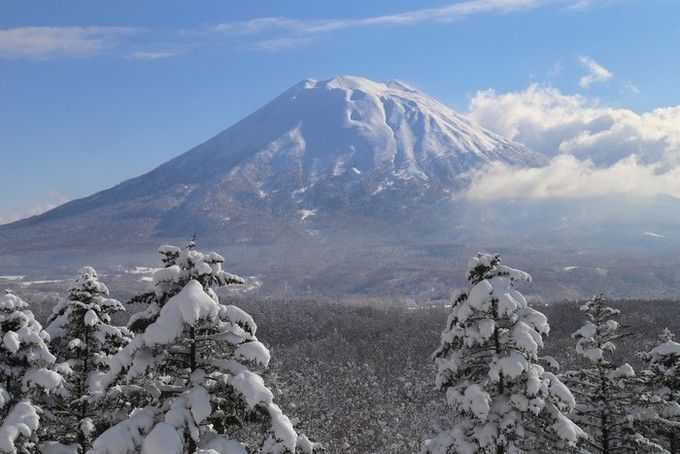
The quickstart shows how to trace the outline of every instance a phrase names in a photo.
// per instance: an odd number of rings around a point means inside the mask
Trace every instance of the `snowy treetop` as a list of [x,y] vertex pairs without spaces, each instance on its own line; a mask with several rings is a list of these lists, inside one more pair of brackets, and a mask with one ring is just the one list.
[[663,356],[676,355],[680,355],[680,343],[671,340],[661,344],[656,347],[652,349],[650,353],[654,356],[658,356],[659,357]]
[[473,283],[478,281],[483,278],[489,278],[495,276],[507,276],[510,280],[520,282],[531,282],[531,276],[526,272],[501,264],[501,259],[500,255],[493,255],[480,252],[469,260],[467,265],[468,273],[468,280]]
[[106,342],[107,337],[125,338],[129,336],[128,330],[113,327],[109,325],[113,313],[126,310],[118,300],[109,297],[109,291],[105,284],[100,282],[96,271],[93,267],[85,266],[80,269],[69,290],[69,296],[56,304],[48,321],[49,323],[46,330],[53,339],[60,339],[68,335],[72,348],[76,347],[80,344],[79,333],[74,332],[79,325],[73,321],[74,317],[81,318],[84,326],[91,327],[96,327],[95,334],[102,345]]
[[69,290],[72,298],[77,299],[90,296],[101,295],[108,296],[109,292],[108,288],[98,280],[98,275],[95,269],[90,266],[85,266],[80,269]]
[[193,238],[184,248],[168,245],[161,245],[158,250],[162,257],[163,268],[158,269],[152,276],[153,290],[133,298],[132,302],[144,303],[149,306],[144,310],[132,315],[128,322],[128,327],[134,331],[141,331],[158,317],[160,310],[167,300],[175,295],[192,280],[199,282],[206,293],[216,300],[218,299],[211,286],[223,286],[235,284],[244,284],[244,280],[238,276],[227,272],[223,269],[224,257],[214,252],[201,252],[195,249],[196,244]]
[[6,311],[10,311],[24,309],[28,307],[28,304],[8,290],[6,290],[0,297],[0,310]]
[[192,279],[198,280],[206,287],[213,285],[244,284],[244,279],[223,270],[224,257],[214,252],[201,252],[194,249],[193,242],[183,249],[168,245],[164,245],[159,248],[159,252],[164,256],[162,260],[165,267],[156,271],[153,276],[153,282],[156,295],[161,298],[170,289],[178,285],[182,285]]
[[606,367],[610,366],[605,357],[607,354],[611,354],[615,349],[615,341],[628,334],[620,331],[620,323],[612,318],[619,315],[620,311],[609,306],[606,299],[602,294],[597,296],[580,307],[580,310],[586,314],[587,319],[583,326],[573,333],[572,337],[577,340],[576,347],[576,351],[590,362],[599,363]]

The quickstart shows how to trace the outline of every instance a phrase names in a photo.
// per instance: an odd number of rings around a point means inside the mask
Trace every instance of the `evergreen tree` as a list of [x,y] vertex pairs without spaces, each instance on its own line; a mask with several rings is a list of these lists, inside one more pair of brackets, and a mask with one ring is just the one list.
[[36,452],[41,409],[39,404],[55,393],[62,393],[64,380],[60,372],[66,371],[55,365],[55,357],[48,348],[49,336],[35,319],[26,302],[7,290],[0,298],[0,387],[0,453]]
[[544,315],[529,306],[524,296],[513,288],[513,282],[531,280],[527,273],[502,265],[500,256],[480,253],[469,262],[468,280],[471,287],[456,298],[441,338],[441,344],[435,355],[438,372],[436,382],[439,388],[446,391],[446,400],[455,412],[455,426],[427,442],[422,451],[426,453],[516,453],[553,446],[563,451],[574,446],[585,434],[567,415],[576,403],[568,388],[553,374],[537,363],[539,359],[538,352],[543,346],[543,336],[548,334],[550,328]]
[[183,249],[170,245],[161,245],[157,251],[162,255],[162,263],[163,267],[154,274],[154,291],[146,292],[131,299],[130,304],[141,303],[148,307],[130,317],[128,327],[135,332],[141,332],[158,317],[161,309],[169,299],[183,289],[190,280],[195,280],[202,284],[205,291],[213,296],[212,286],[225,286],[244,283],[241,278],[222,270],[223,257],[214,252],[202,253],[196,250],[196,241],[193,237]]
[[587,445],[590,452],[608,454],[615,453],[664,452],[660,446],[636,431],[631,417],[636,403],[635,393],[634,370],[628,363],[619,363],[612,359],[616,341],[627,335],[615,319],[621,312],[609,306],[604,295],[599,295],[579,308],[587,317],[585,324],[571,336],[577,340],[576,351],[587,363],[587,367],[567,373],[568,382],[577,399],[576,420],[589,434]]
[[290,421],[273,401],[273,395],[256,371],[268,367],[270,352],[256,338],[256,326],[252,318],[236,306],[222,304],[209,285],[241,282],[241,279],[222,270],[223,258],[214,253],[198,253],[193,244],[183,250],[168,246],[160,248],[167,266],[154,274],[155,291],[150,303],[154,307],[134,322],[145,320],[146,327],[111,361],[112,369],[101,383],[107,387],[123,376],[123,385],[145,390],[145,396],[130,417],[102,434],[93,444],[92,454],[128,452],[180,454],[185,453],[246,453],[246,448],[239,437],[247,436],[247,428],[251,423],[265,425],[267,435],[260,448],[265,453],[311,452],[318,447],[303,435],[298,435]]
[[69,392],[68,399],[56,399],[51,411],[54,421],[52,426],[55,430],[52,435],[54,440],[66,445],[76,445],[80,452],[85,452],[89,447],[93,438],[113,423],[108,401],[91,389],[108,369],[108,359],[131,341],[131,335],[126,327],[119,327],[111,325],[111,315],[124,309],[123,305],[118,301],[109,297],[108,288],[98,280],[98,275],[94,268],[86,266],[81,269],[69,290],[68,297],[58,303],[50,316],[46,330],[50,336],[52,349],[60,362],[65,362],[70,366],[71,372],[66,378],[66,387]]
[[639,399],[642,409],[639,419],[641,432],[650,438],[663,439],[666,449],[672,454],[680,453],[680,343],[675,342],[673,333],[669,329],[664,329],[660,336],[658,345],[647,352],[640,354],[641,359],[646,362],[646,369],[640,373],[640,379],[642,386],[642,391],[639,395]]

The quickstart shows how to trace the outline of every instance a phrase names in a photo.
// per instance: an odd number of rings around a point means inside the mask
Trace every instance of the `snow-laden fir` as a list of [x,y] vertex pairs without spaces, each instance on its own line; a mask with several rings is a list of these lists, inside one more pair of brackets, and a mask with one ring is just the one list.
[[[68,445],[74,452],[84,452],[90,448],[93,437],[115,422],[115,414],[109,411],[111,403],[106,400],[106,396],[96,393],[97,384],[102,375],[109,370],[108,365],[111,357],[131,341],[131,333],[124,327],[111,325],[111,316],[125,309],[119,301],[109,297],[109,289],[99,281],[97,272],[93,267],[85,266],[80,270],[69,291],[68,297],[57,303],[48,321],[49,325],[45,329],[51,338],[51,347],[58,360],[69,366],[69,372],[66,376],[67,397],[55,399],[47,421],[54,441],[58,441],[65,453]],[[57,450],[55,444],[52,449]]]
[[274,454],[300,452],[311,454],[320,447],[297,432],[291,421],[274,402],[273,394],[257,372],[267,367],[270,359],[269,351],[256,337],[257,326],[252,318],[236,306],[221,304],[211,286],[242,283],[242,279],[222,270],[223,258],[215,253],[201,253],[191,241],[187,247],[162,246],[159,250],[163,256],[163,266],[154,275],[154,292],[142,295],[135,301],[145,301],[149,306],[130,320],[130,326],[138,331],[133,340],[109,360],[110,370],[97,382],[98,392],[132,404],[135,409],[130,415],[95,439],[89,454],[116,454],[120,453],[165,454],[199,453],[206,454],[247,454],[246,445],[238,436],[244,434],[242,428],[250,423],[262,426],[266,437],[256,449],[261,452]]
[[680,452],[680,343],[675,341],[673,333],[665,328],[660,335],[658,344],[648,351],[640,354],[641,359],[645,362],[645,368],[640,373],[641,386],[636,400],[640,408],[638,418],[638,428],[645,437],[657,440],[670,454],[676,454]]
[[576,352],[586,364],[581,368],[567,373],[568,384],[578,398],[575,420],[590,434],[585,445],[589,452],[607,454],[620,453],[665,452],[660,445],[644,436],[637,430],[631,415],[636,412],[637,392],[634,368],[628,363],[615,361],[612,357],[616,347],[616,341],[627,335],[616,319],[621,312],[609,306],[604,295],[598,295],[592,300],[581,306],[580,310],[586,315],[586,323],[572,335],[576,341]]
[[41,409],[39,405],[54,395],[65,395],[64,380],[61,372],[66,372],[62,366],[55,363],[56,358],[48,348],[49,336],[35,319],[26,302],[10,292],[5,292],[0,298],[0,333],[2,337],[0,348],[0,453],[36,452]]
[[542,359],[556,368],[556,362],[551,358],[540,358],[539,351],[543,346],[543,337],[550,333],[546,317],[540,312],[530,307],[522,294],[513,288],[513,283],[532,280],[527,273],[501,264],[500,255],[480,254],[470,260],[468,267],[469,290],[461,293],[455,300],[438,348],[435,354],[437,369],[436,385],[445,392],[447,402],[455,413],[455,425],[424,444],[423,453],[430,454],[520,453],[550,447],[563,451],[574,447],[586,435],[568,416],[575,406],[575,400],[568,388],[552,373],[539,364]]

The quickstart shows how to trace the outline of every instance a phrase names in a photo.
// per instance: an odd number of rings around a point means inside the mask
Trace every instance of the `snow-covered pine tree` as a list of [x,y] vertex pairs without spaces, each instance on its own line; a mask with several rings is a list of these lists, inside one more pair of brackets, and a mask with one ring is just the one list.
[[586,363],[583,368],[565,373],[566,380],[577,399],[576,415],[574,419],[588,432],[587,448],[590,452],[603,454],[620,453],[663,452],[662,448],[652,440],[645,437],[634,428],[632,415],[635,404],[635,372],[628,363],[620,363],[612,359],[616,341],[627,335],[615,319],[621,312],[609,306],[604,295],[599,295],[579,308],[587,317],[585,324],[571,336],[576,339],[576,351]]
[[93,394],[90,388],[109,368],[107,363],[109,358],[130,342],[132,337],[127,328],[111,325],[111,316],[115,313],[125,310],[121,302],[109,297],[109,289],[99,281],[96,270],[88,265],[80,269],[68,292],[68,297],[57,303],[48,321],[48,325],[45,329],[51,338],[51,347],[59,362],[67,363],[72,371],[66,378],[66,388],[69,393],[68,398],[56,399],[50,411],[52,419],[50,426],[52,430],[52,441],[78,448],[79,452],[84,452],[90,447],[92,439],[112,424],[119,421],[112,420],[109,404],[100,394]]
[[643,434],[658,441],[672,454],[680,453],[680,343],[674,341],[674,334],[666,327],[659,336],[659,344],[649,351],[640,354],[641,359],[645,362],[646,368],[640,373],[641,391],[637,396],[642,411],[639,416],[639,428]]
[[167,266],[157,271],[154,276],[156,291],[151,299],[152,311],[146,311],[143,318],[135,319],[150,321],[134,340],[111,360],[112,369],[101,383],[105,388],[122,376],[124,384],[147,390],[146,400],[125,420],[103,433],[93,444],[90,454],[127,453],[140,452],[144,454],[168,453],[236,454],[248,452],[239,437],[250,424],[263,424],[266,438],[258,449],[265,453],[312,452],[318,447],[303,435],[298,435],[290,421],[273,401],[273,395],[256,371],[267,367],[271,354],[256,338],[256,325],[251,317],[236,306],[222,304],[209,285],[241,282],[240,278],[223,271],[221,267],[223,260],[218,254],[197,252],[193,246],[182,250],[169,246],[160,247]]
[[64,380],[60,369],[55,363],[55,357],[50,351],[48,346],[49,336],[35,319],[26,302],[7,290],[0,298],[0,405],[0,453],[20,453],[36,452],[38,440],[37,431],[39,427],[41,410],[39,406],[51,393],[62,393]]
[[518,453],[552,446],[563,451],[574,446],[585,434],[567,415],[575,405],[574,399],[568,388],[553,374],[540,365],[538,352],[543,346],[543,335],[548,335],[549,327],[546,317],[540,312],[530,307],[522,294],[513,288],[513,282],[531,280],[528,274],[501,264],[500,256],[481,253],[471,259],[468,265],[469,290],[456,297],[445,329],[442,334],[440,347],[435,353],[437,369],[436,385],[446,392],[446,400],[455,412],[455,426],[425,443],[422,452],[434,454],[457,453]]
[[170,245],[161,245],[157,251],[163,256],[161,260],[163,267],[155,273],[153,277],[154,287],[152,291],[144,293],[133,298],[130,303],[139,303],[147,305],[146,309],[135,314],[129,319],[128,326],[133,332],[141,332],[158,317],[160,310],[169,299],[183,289],[190,280],[197,280],[210,295],[213,291],[210,287],[217,286],[225,286],[245,283],[241,278],[229,273],[222,269],[223,257],[214,252],[203,253],[196,250],[196,243],[193,237],[183,249]]

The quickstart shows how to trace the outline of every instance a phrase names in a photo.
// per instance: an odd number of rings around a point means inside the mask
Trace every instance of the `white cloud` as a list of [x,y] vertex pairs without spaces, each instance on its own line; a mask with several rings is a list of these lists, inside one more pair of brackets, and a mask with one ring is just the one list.
[[583,159],[591,159],[598,165],[609,165],[635,153],[643,163],[659,162],[670,168],[680,164],[680,106],[655,109],[649,112],[639,113],[630,110],[603,106],[595,100],[578,95],[566,95],[555,89],[534,84],[522,91],[499,94],[492,90],[479,91],[470,101],[468,116],[481,125],[504,136],[521,142],[538,151],[550,156],[565,153],[571,154]]
[[641,92],[638,86],[632,82],[630,81],[623,81],[622,86],[623,91],[635,94],[640,94]]
[[19,28],[0,29],[0,57],[42,59],[63,56],[76,57],[93,55],[102,53],[115,45],[118,38],[135,33],[137,29],[125,27],[17,27]]
[[281,38],[277,38],[259,41],[245,46],[246,49],[260,51],[272,51],[272,52],[301,46],[307,44],[314,39],[310,37],[285,37]]
[[136,60],[156,60],[174,57],[182,53],[183,52],[177,51],[135,51],[126,55],[126,58]]
[[[475,15],[527,11],[551,4],[571,5],[578,4],[580,0],[464,0],[437,7],[420,9],[398,13],[355,18],[302,19],[283,17],[260,17],[242,21],[225,22],[207,26],[165,33],[165,41],[177,43],[178,47],[210,44],[210,38],[206,41],[206,36],[218,36],[222,39],[227,39],[238,48],[262,51],[273,51],[304,45],[320,35],[341,30],[379,26],[403,26],[429,22],[448,22]],[[22,58],[43,59],[63,56],[74,57],[98,55],[118,46],[118,54],[128,59],[155,60],[172,56],[178,53],[164,50],[136,50],[123,41],[122,37],[144,30],[139,28],[86,26],[60,27],[27,26],[0,30],[0,58]],[[164,32],[160,30],[151,30],[152,34],[163,36]]]
[[439,7],[416,10],[400,13],[353,19],[316,19],[304,20],[281,17],[264,17],[252,19],[247,21],[222,23],[211,27],[208,31],[239,35],[251,35],[273,30],[284,30],[312,34],[325,33],[345,29],[381,25],[408,25],[420,22],[431,21],[449,21],[472,15],[493,12],[510,12],[520,10],[533,9],[556,0],[469,0]]
[[535,84],[522,91],[500,94],[487,90],[478,92],[470,102],[468,116],[485,127],[554,158],[547,167],[539,169],[513,169],[495,164],[473,175],[473,184],[469,193],[470,197],[485,198],[539,197],[609,194],[633,194],[646,195],[663,193],[680,196],[680,106],[661,108],[642,113],[604,106],[594,100],[578,95],[566,95],[553,88]]
[[586,197],[612,195],[643,197],[665,194],[680,197],[680,168],[661,171],[659,164],[644,165],[638,162],[635,156],[625,158],[608,167],[598,167],[588,160],[580,160],[570,155],[561,155],[552,159],[549,165],[539,168],[513,168],[500,163],[495,163],[471,174],[472,182],[466,194],[469,198],[486,200],[523,198],[540,199],[559,197]]
[[255,35],[266,31],[275,30],[298,30],[303,27],[304,21],[282,17],[261,17],[245,21],[231,22],[226,22],[207,27],[204,32],[210,33],[215,32],[230,35]]
[[587,74],[582,77],[579,82],[579,85],[584,88],[588,88],[594,83],[607,81],[613,77],[613,73],[591,58],[587,56],[580,56],[579,59],[581,63],[587,70]]
[[580,0],[570,4],[566,7],[567,10],[578,11],[582,11],[588,9],[591,5],[591,4],[590,0]]
[[23,211],[20,212],[10,213],[4,216],[0,216],[0,225],[9,223],[33,216],[41,214],[67,202],[71,199],[55,191],[47,191],[47,201]]
[[[474,15],[497,12],[501,13],[535,9],[544,5],[564,0],[468,0],[437,7],[410,11],[402,13],[381,15],[369,17],[348,19],[298,19],[283,17],[261,17],[245,21],[220,23],[203,29],[202,33],[215,33],[231,36],[253,36],[267,34],[277,34],[281,36],[266,40],[247,47],[258,50],[272,50],[276,48],[284,48],[310,41],[308,37],[341,30],[374,26],[402,26],[425,22],[447,22]],[[306,41],[301,40],[300,36],[307,36]]]

